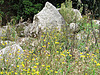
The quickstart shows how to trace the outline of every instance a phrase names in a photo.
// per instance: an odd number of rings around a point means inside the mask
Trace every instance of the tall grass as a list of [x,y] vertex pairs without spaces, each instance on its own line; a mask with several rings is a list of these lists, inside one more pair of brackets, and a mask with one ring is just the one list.
[[[65,28],[62,28],[59,32],[57,28],[51,30],[47,29],[46,32],[42,32],[40,37],[38,38],[31,38],[24,43],[21,47],[22,47],[24,52],[25,53],[21,54],[21,57],[17,57],[20,56],[17,54],[13,61],[13,58],[12,61],[9,61],[10,58],[5,59],[6,57],[6,55],[1,59],[0,60],[1,61],[0,66],[0,75],[100,75],[100,58],[99,51],[100,47],[97,47],[94,42],[95,41],[94,38],[93,33],[92,35],[91,23],[87,22],[89,23],[85,22],[89,19],[85,19],[87,18],[85,17],[84,16],[81,24],[83,25],[82,28],[84,27],[84,29],[80,31],[84,31],[84,34],[88,36],[86,37],[82,34],[80,34],[84,37],[80,39],[82,40],[74,39],[72,38],[77,36],[76,35],[75,33],[75,36],[71,35],[69,37],[70,31]],[[38,43],[33,46],[31,44],[32,41],[36,41]],[[98,26],[93,23],[93,28],[98,29]],[[4,48],[6,44],[3,44],[3,42],[0,46],[2,46],[2,48]],[[96,31],[96,37],[99,37],[98,33]],[[68,33],[67,35],[66,32],[68,32]],[[15,39],[15,36],[11,36],[14,37]],[[100,44],[99,42],[96,43]],[[20,51],[16,52],[19,53]],[[13,35],[15,34],[14,32]],[[11,55],[10,53],[9,56]],[[2,56],[1,54],[0,56]]]

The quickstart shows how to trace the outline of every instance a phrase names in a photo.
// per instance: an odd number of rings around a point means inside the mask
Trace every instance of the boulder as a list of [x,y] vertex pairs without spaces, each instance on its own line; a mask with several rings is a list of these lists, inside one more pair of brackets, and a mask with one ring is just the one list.
[[93,20],[94,24],[99,25],[100,25],[100,20]]
[[0,64],[2,61],[1,59],[4,59],[6,64],[7,61],[5,60],[8,60],[9,64],[13,63],[13,62],[17,60],[15,59],[19,57],[20,59],[21,55],[22,53],[23,55],[23,50],[18,44],[14,44],[10,46],[7,46],[4,48],[0,50]]
[[16,43],[13,41],[5,40],[7,41],[0,40],[0,49],[1,49],[7,46],[11,46],[12,45]]
[[56,7],[51,4],[52,3],[46,2],[45,6],[39,13],[34,16],[33,20],[33,24],[30,24],[27,28],[26,26],[25,32],[27,36],[33,36],[31,35],[36,36],[34,35],[39,34],[40,31],[44,31],[43,32],[47,30],[44,28],[47,28],[51,30],[51,29],[56,27],[56,29],[57,27],[59,31],[60,30],[62,25],[66,24],[65,23],[64,19],[63,18],[59,12],[56,8]]
[[79,28],[78,24],[74,23],[70,23],[70,29],[73,33],[74,32],[79,30]]

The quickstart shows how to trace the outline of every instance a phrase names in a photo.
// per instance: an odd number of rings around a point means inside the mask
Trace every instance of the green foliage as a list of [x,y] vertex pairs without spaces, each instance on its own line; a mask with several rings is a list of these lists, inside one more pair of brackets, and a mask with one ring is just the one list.
[[[74,15],[75,15],[74,11],[72,9],[72,4],[71,0],[69,0],[67,3],[67,0],[66,1],[65,5],[64,3],[61,4],[61,8],[60,12],[67,24],[68,23],[69,24],[74,21],[75,17]],[[67,8],[66,9],[66,7],[67,7]]]
[[0,0],[0,1],[1,6],[4,2],[4,0]]

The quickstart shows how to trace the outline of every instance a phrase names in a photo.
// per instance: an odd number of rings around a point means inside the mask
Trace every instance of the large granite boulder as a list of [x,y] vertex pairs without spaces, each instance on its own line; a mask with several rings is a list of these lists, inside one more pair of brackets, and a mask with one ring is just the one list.
[[33,36],[34,34],[34,36],[40,32],[41,31],[45,31],[45,28],[51,29],[56,27],[56,29],[57,27],[59,31],[60,30],[62,25],[66,24],[65,23],[64,19],[63,18],[59,12],[56,8],[56,7],[51,4],[52,3],[46,2],[45,6],[39,13],[34,16],[33,20],[33,24],[31,26],[31,24],[27,27],[26,27],[25,31],[25,35],[28,36]]
[[[0,50],[0,63],[2,63],[4,61],[6,62],[4,63],[9,62],[9,65],[13,63],[15,63],[16,59],[18,61],[17,57],[18,58],[21,58],[21,54],[23,54],[23,50],[18,44],[14,44],[10,46],[7,46],[4,48]],[[2,60],[3,58],[3,61]],[[1,65],[2,64],[0,64],[0,65]]]

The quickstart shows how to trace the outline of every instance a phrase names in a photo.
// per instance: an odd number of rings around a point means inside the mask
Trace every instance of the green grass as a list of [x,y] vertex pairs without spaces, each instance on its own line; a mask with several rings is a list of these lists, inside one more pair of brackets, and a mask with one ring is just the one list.
[[[85,39],[78,40],[76,39],[72,39],[71,35],[66,37],[65,34],[62,33],[62,31],[57,31],[57,29],[52,30],[54,31],[49,31],[42,33],[41,37],[40,38],[36,38],[34,39],[39,41],[37,45],[33,48],[30,43],[30,41],[34,41],[31,39],[26,43],[22,46],[24,53],[24,55],[23,53],[19,59],[18,55],[14,58],[15,60],[12,59],[12,62],[9,62],[9,57],[5,62],[5,58],[1,59],[0,71],[0,75],[100,75],[100,62],[99,57],[100,59],[99,48],[92,42],[94,41],[93,38],[94,38],[92,33],[90,24],[84,24],[86,28],[84,30],[85,33],[83,34],[89,34],[89,37]],[[6,45],[2,43],[0,46],[0,48],[4,48],[5,46],[3,45]],[[97,25],[94,24],[93,26],[94,28],[98,28]],[[74,44],[73,42],[74,40]],[[31,45],[31,49],[30,47]],[[14,61],[14,65],[13,63]],[[5,69],[4,67],[5,65]],[[73,46],[74,45],[76,46]]]

